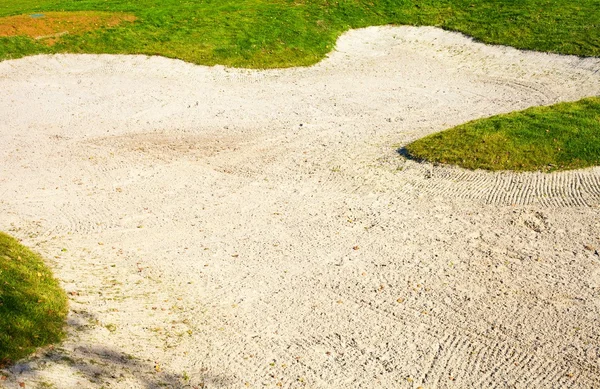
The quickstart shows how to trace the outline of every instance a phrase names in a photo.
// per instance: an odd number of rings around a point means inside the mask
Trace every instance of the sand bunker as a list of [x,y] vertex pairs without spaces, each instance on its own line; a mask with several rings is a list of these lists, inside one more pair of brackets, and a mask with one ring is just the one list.
[[122,13],[97,12],[89,11],[82,11],[80,12],[49,12],[34,14],[22,15],[0,18],[0,37],[25,36],[39,40],[43,40],[48,44],[53,44],[59,36],[69,34],[79,34],[103,28],[114,27],[124,22],[133,22],[137,18],[133,15]]
[[347,32],[327,59],[310,68],[255,71],[202,67],[159,57],[91,55],[38,56],[0,63],[0,228],[24,240],[48,258],[70,296],[69,336],[65,343],[5,372],[7,386],[83,388],[197,387],[218,388],[263,387],[310,388],[600,388],[600,222],[600,168],[553,174],[522,174],[474,172],[407,161],[395,151],[413,139],[480,117],[600,94],[600,59],[566,57],[477,44],[464,36],[434,28],[380,27]]

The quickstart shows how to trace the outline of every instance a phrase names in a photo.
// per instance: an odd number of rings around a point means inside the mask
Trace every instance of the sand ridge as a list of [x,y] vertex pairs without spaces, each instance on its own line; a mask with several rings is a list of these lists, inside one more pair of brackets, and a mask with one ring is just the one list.
[[480,117],[600,94],[600,59],[559,56],[480,44],[462,35],[428,27],[373,27],[344,33],[328,58],[313,67],[259,71],[197,66],[165,58],[137,56],[81,55],[38,56],[0,63],[0,191],[1,227],[45,255],[70,295],[69,338],[62,345],[8,371],[5,386],[53,384],[62,388],[202,387],[412,388],[533,387],[599,387],[600,249],[600,168],[549,174],[492,173],[421,164],[404,159],[396,150],[411,140]]

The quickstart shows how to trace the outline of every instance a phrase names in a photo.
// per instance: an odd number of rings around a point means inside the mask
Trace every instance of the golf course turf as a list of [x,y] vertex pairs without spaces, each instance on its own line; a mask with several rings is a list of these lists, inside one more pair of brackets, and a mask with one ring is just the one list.
[[49,269],[38,255],[32,252],[10,236],[0,233],[0,366],[13,362],[26,356],[37,348],[59,341],[64,335],[64,328],[67,309],[67,298]]
[[323,58],[333,47],[340,34],[349,29],[384,24],[429,25],[462,32],[486,43],[509,45],[518,48],[584,56],[600,56],[600,2],[596,0],[583,0],[578,2],[529,0],[520,1],[458,0],[437,0],[417,1],[395,0],[298,0],[294,1],[278,0],[203,0],[180,1],[176,0],[88,0],[76,1],[54,0],[14,0],[0,5],[0,18],[18,15],[28,15],[54,11],[97,11],[122,13],[134,15],[137,21],[75,34],[64,34],[50,46],[45,41],[21,36],[0,38],[0,60],[40,53],[99,53],[160,55],[206,65],[220,64],[237,67],[256,68],[285,67],[314,64]]
[[412,158],[441,163],[457,165],[471,169],[530,171],[550,171],[583,168],[600,164],[600,98],[593,97],[570,103],[562,103],[546,107],[535,107],[522,111],[474,121],[453,128],[418,140],[406,146],[406,150]]

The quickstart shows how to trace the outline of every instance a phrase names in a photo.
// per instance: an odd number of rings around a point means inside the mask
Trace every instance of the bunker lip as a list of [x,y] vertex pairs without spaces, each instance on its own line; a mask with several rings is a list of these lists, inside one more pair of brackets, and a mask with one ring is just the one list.
[[49,44],[55,43],[55,39],[68,34],[79,34],[96,30],[113,27],[125,22],[133,22],[137,19],[134,15],[125,13],[100,12],[94,11],[80,11],[76,12],[46,12],[12,16],[0,18],[0,37],[26,36],[38,40],[44,40]]

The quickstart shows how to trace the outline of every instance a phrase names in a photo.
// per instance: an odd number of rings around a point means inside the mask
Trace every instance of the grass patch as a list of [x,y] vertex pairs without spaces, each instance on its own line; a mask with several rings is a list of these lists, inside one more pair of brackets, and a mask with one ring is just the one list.
[[576,102],[562,103],[546,107],[537,107],[518,112],[473,121],[426,137],[407,145],[405,149],[409,156],[417,159],[440,163],[457,165],[470,169],[531,171],[548,171],[584,168],[600,164],[600,97],[591,97]]
[[52,47],[24,36],[0,38],[0,60],[40,53],[116,53],[159,55],[179,58],[193,63],[209,65],[220,64],[238,67],[262,68],[283,67],[314,64],[324,57],[333,47],[338,36],[347,29],[386,24],[432,25],[463,32],[484,42],[509,45],[520,48],[586,56],[600,56],[600,0],[580,0],[576,2],[561,0],[496,0],[221,0],[12,0],[0,2],[0,18],[38,13],[90,11],[133,14],[137,19],[135,23],[101,26],[93,31],[60,36]]
[[33,352],[36,348],[60,341],[64,335],[64,325],[68,308],[66,295],[59,285],[50,270],[39,256],[23,246],[6,234],[0,233],[0,366],[16,361]]

